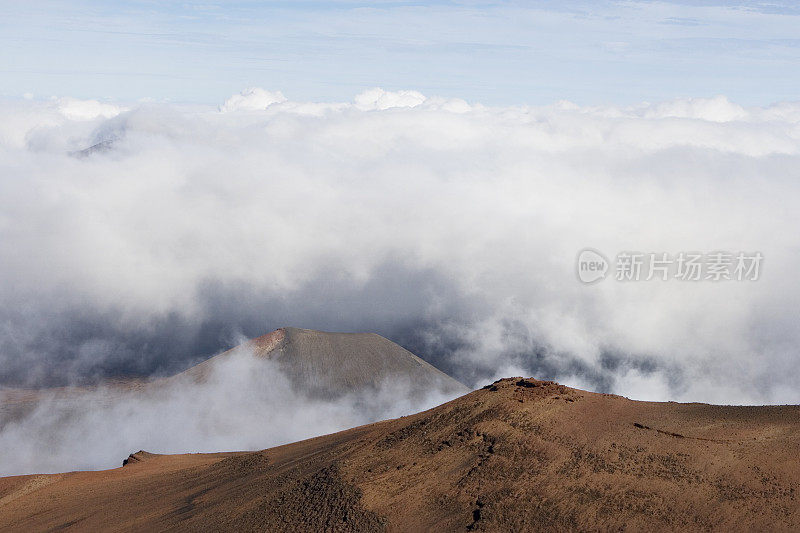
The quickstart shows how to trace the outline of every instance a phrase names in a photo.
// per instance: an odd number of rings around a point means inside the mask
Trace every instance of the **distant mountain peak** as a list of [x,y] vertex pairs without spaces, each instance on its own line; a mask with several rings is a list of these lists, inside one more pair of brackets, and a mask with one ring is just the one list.
[[406,386],[415,393],[437,391],[451,395],[465,394],[470,390],[461,383],[397,344],[375,333],[352,333],[328,332],[292,327],[282,327],[268,334],[254,338],[185,371],[178,376],[190,376],[196,380],[204,380],[215,365],[244,350],[250,350],[257,357],[276,361],[281,369],[292,382],[296,389],[318,396],[330,397],[377,388],[390,384]]

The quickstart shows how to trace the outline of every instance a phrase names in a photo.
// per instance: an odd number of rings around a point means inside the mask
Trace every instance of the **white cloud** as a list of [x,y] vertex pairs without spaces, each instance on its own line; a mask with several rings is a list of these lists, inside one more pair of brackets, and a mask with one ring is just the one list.
[[70,120],[79,121],[84,121],[93,120],[99,118],[111,118],[117,116],[123,109],[113,104],[103,103],[93,100],[83,100],[72,98],[62,98],[58,100],[59,110],[63,116]]
[[286,98],[280,91],[272,92],[257,87],[247,89],[236,95],[231,96],[225,103],[220,106],[220,111],[224,112],[241,111],[248,111],[263,110],[274,104],[285,102]]
[[666,118],[670,117],[687,118],[693,118],[713,122],[725,122],[748,119],[749,114],[743,107],[732,103],[724,96],[720,95],[712,98],[696,98],[692,99],[686,98],[674,100],[647,107],[645,113],[648,118]]
[[394,108],[412,108],[424,103],[426,99],[424,95],[416,91],[404,90],[394,92],[385,90],[378,88],[373,88],[360,93],[355,98],[355,106],[363,110],[384,110]]

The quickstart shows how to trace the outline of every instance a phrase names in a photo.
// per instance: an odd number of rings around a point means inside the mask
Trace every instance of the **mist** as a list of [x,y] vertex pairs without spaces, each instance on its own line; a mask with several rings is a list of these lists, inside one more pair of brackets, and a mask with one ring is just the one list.
[[452,395],[436,389],[412,393],[412,384],[400,378],[384,380],[376,389],[368,388],[335,397],[319,397],[294,387],[275,361],[256,357],[247,348],[239,348],[220,360],[215,360],[205,380],[200,381],[184,375],[164,381],[151,382],[143,387],[103,386],[98,389],[44,391],[32,411],[21,417],[11,417],[0,426],[0,476],[23,474],[118,468],[129,454],[141,449],[154,453],[188,453],[257,450],[334,432],[377,421],[416,413],[452,399]]

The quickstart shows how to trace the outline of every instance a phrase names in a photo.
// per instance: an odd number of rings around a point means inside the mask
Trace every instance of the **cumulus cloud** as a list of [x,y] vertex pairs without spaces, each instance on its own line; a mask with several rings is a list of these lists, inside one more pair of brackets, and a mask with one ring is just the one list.
[[[788,103],[763,108],[741,107],[723,98],[689,99],[627,107],[582,107],[564,102],[552,106],[493,108],[461,101],[374,90],[344,104],[286,102],[266,91],[245,92],[234,103],[253,97],[262,113],[240,113],[149,104],[86,120],[65,117],[58,102],[16,101],[0,106],[0,303],[0,375],[6,384],[67,382],[106,375],[169,373],[223,348],[232,330],[255,336],[285,324],[321,329],[378,331],[475,386],[497,375],[527,373],[585,387],[645,398],[744,403],[799,402],[794,380],[799,331],[793,318],[798,296],[793,277],[800,263],[796,236],[800,131],[800,105]],[[754,283],[602,282],[587,287],[576,280],[574,260],[587,245],[603,252],[760,251],[765,257],[761,279]],[[107,140],[110,148],[80,158],[68,155]]]
[[746,119],[750,116],[744,108],[729,101],[725,96],[720,95],[712,98],[678,99],[643,108],[644,116],[651,118],[666,118],[670,117],[687,118],[693,118],[713,122],[726,122]]
[[263,110],[273,104],[285,102],[287,98],[279,91],[274,92],[266,91],[261,88],[250,88],[243,91],[239,94],[231,97],[223,104],[219,107],[221,112],[243,111]]
[[81,100],[73,98],[63,98],[59,100],[58,108],[62,115],[68,119],[76,121],[81,121],[92,120],[98,118],[110,118],[116,116],[121,112],[121,108],[113,104],[99,102],[95,100]]
[[355,101],[356,107],[363,110],[384,110],[394,108],[411,108],[419,105],[425,102],[426,97],[417,91],[403,90],[394,92],[390,91],[386,91],[380,88],[374,88],[363,92],[356,96]]

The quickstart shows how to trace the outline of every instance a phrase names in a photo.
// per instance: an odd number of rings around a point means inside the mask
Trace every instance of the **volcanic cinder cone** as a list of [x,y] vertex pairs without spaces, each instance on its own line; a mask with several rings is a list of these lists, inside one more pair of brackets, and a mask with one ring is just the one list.
[[191,368],[175,377],[203,380],[215,365],[244,351],[251,351],[256,357],[270,359],[277,362],[282,372],[291,380],[295,390],[322,397],[334,397],[349,393],[384,387],[399,382],[413,394],[421,394],[437,391],[452,397],[470,391],[467,387],[407,350],[383,337],[373,333],[335,333],[289,327],[285,327],[263,336],[250,340],[242,345]]

